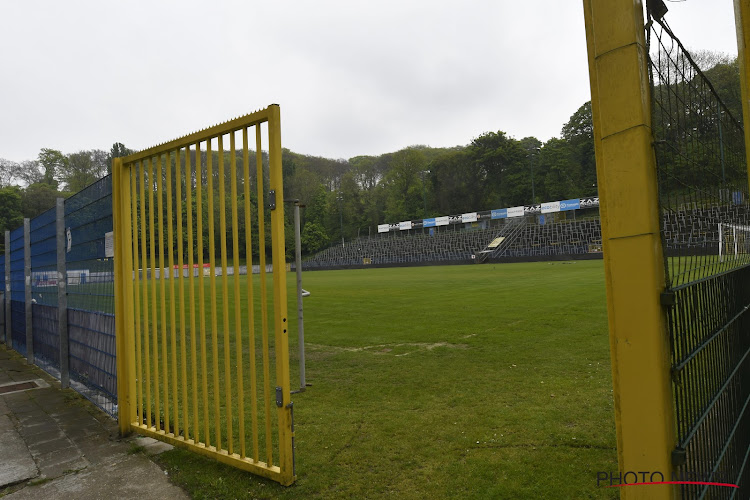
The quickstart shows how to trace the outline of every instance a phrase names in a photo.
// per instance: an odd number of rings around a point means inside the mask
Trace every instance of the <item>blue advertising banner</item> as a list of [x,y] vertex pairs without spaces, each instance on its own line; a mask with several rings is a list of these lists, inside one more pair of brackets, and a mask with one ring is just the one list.
[[423,222],[423,227],[434,227],[436,226],[436,222],[435,218],[431,218],[427,219],[424,219]]
[[568,200],[564,200],[560,202],[560,211],[573,210],[579,209],[580,207],[580,199],[572,199]]
[[507,218],[507,208],[502,208],[504,209],[495,209],[491,211],[491,219],[496,219]]

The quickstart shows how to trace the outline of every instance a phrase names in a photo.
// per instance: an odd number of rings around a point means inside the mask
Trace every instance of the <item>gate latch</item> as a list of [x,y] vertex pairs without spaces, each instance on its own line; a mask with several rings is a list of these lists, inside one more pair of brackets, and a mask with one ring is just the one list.
[[276,191],[274,190],[270,190],[269,195],[268,206],[270,210],[275,210],[276,208]]

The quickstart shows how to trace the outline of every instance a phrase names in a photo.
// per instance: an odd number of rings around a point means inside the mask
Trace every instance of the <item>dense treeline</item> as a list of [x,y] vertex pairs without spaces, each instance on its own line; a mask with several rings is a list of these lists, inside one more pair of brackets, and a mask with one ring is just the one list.
[[[284,149],[282,159],[285,192],[283,199],[299,199],[306,207],[302,212],[302,234],[303,252],[310,254],[341,240],[376,233],[378,224],[414,219],[595,195],[597,191],[591,104],[586,102],[563,124],[560,135],[543,142],[534,137],[516,139],[501,131],[483,133],[468,145],[449,148],[434,148],[418,145],[378,156],[358,156],[348,159],[331,159],[300,154]],[[116,142],[108,153],[100,150],[83,151],[66,155],[56,150],[42,149],[36,160],[16,163],[0,159],[0,231],[20,226],[23,217],[34,217],[53,206],[55,198],[76,192],[108,172],[112,158],[128,154],[130,150]],[[708,51],[693,55],[735,117],[742,117],[738,61]],[[242,178],[238,178],[239,232],[243,240],[246,227],[244,216],[245,197]],[[287,252],[291,255],[293,244],[292,211],[289,205],[286,211],[287,229]],[[258,206],[257,183],[251,178],[250,203],[254,214]],[[202,201],[205,221],[203,240],[207,243],[207,192],[204,188]],[[254,251],[259,247],[256,221],[251,225]],[[214,199],[218,201],[219,173],[214,171]],[[224,176],[227,196],[229,192],[228,167]],[[181,210],[184,214],[189,209],[183,195]],[[206,157],[204,152],[202,158],[204,186]],[[214,236],[218,249],[221,236],[217,230]],[[270,250],[270,231],[264,243]],[[193,198],[191,208],[195,214],[197,200]],[[246,251],[240,247],[240,257],[244,260]],[[225,153],[225,163],[229,166],[229,153]],[[218,224],[218,204],[214,212]],[[213,165],[219,164],[214,152]]]

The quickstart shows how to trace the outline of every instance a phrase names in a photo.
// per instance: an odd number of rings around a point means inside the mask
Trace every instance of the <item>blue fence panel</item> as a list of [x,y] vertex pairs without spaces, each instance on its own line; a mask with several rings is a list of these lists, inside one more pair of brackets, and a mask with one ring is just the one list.
[[114,307],[114,262],[110,252],[113,227],[112,212],[112,187],[111,176],[106,176],[65,201],[65,220],[67,245],[66,254],[68,309],[68,328],[70,343],[70,378],[85,386],[77,389],[101,408],[112,415],[116,415],[116,389]]
[[52,208],[30,221],[30,240],[33,334],[35,362],[49,371],[55,371],[60,368],[59,349],[59,338],[57,314],[57,258],[56,235],[56,208]]
[[10,270],[11,292],[11,325],[12,347],[17,351],[23,355],[27,354],[26,343],[25,291],[24,266],[24,255],[23,226],[10,231]]

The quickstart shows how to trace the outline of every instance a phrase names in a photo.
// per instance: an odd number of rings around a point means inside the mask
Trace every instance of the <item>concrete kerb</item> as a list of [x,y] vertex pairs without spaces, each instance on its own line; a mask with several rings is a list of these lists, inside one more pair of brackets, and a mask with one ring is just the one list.
[[71,389],[62,390],[59,382],[35,366],[28,364],[24,358],[0,344],[0,385],[30,381],[40,381],[39,387],[0,394],[0,442],[2,446],[3,460],[0,466],[0,496],[11,499],[38,498],[105,498],[109,499],[143,497],[174,498],[189,498],[181,489],[171,484],[166,473],[148,458],[171,448],[168,444],[137,436],[119,438],[117,423]]

